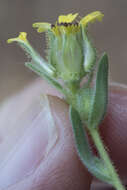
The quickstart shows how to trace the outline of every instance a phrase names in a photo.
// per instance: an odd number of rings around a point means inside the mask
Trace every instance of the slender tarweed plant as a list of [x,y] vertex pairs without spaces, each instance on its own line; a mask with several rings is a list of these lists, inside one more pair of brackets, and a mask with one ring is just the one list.
[[[35,72],[44,79],[46,80],[59,91],[63,94],[65,101],[70,105],[70,122],[71,120],[74,135],[77,152],[82,162],[91,174],[99,179],[112,185],[118,190],[124,190],[124,188],[109,157],[104,145],[99,134],[99,126],[106,113],[108,100],[108,57],[105,52],[97,63],[96,58],[97,58],[96,51],[92,43],[88,34],[88,24],[97,20],[101,21],[103,17],[102,13],[98,11],[95,11],[82,18],[80,21],[77,20],[78,14],[60,15],[55,23],[51,24],[46,22],[38,23],[34,23],[33,26],[40,33],[45,32],[48,44],[47,57],[47,61],[40,56],[33,48],[27,39],[27,35],[25,32],[21,32],[17,38],[8,39],[8,43],[15,42],[26,51],[31,60],[30,62],[25,63],[26,66]],[[88,140],[87,133],[88,131],[99,153],[99,157],[94,155]],[[83,85],[80,84],[84,78],[86,79]],[[58,82],[62,80],[62,83]]]

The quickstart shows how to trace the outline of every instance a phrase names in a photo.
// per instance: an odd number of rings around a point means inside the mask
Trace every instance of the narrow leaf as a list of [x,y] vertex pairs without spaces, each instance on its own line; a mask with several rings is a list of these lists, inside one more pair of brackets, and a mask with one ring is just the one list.
[[76,146],[77,151],[80,158],[83,163],[90,173],[99,179],[105,182],[112,184],[112,182],[107,169],[106,169],[104,164],[102,160],[101,160],[95,156],[93,154],[90,147],[87,136],[79,115],[77,111],[71,107],[70,108],[70,117],[72,125],[74,135]]
[[96,82],[93,93],[91,103],[90,112],[88,122],[88,127],[92,128],[96,128],[104,118],[106,112],[108,100],[108,58],[107,54],[104,54],[99,62],[99,64],[96,78]]

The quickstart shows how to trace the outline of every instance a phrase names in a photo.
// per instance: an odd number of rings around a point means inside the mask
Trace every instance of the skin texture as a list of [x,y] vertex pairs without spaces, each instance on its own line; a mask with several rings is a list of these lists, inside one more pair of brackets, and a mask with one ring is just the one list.
[[[71,126],[68,115],[68,105],[60,98],[63,97],[45,82],[41,80],[37,80],[35,83],[25,89],[7,100],[1,105],[0,114],[1,118],[0,125],[0,181],[0,189],[11,190],[80,190],[96,189],[107,190],[112,189],[94,179],[87,171],[87,169],[83,166],[76,153],[75,149],[73,136]],[[127,177],[127,163],[126,165],[127,155],[126,147],[127,141],[127,88],[123,85],[111,85],[110,90],[108,112],[100,128],[101,135],[108,151],[124,182],[126,185]],[[40,94],[44,93],[48,94],[48,106],[47,106],[45,98],[40,98]],[[49,105],[49,110],[46,109]],[[51,117],[49,117],[49,111]]]

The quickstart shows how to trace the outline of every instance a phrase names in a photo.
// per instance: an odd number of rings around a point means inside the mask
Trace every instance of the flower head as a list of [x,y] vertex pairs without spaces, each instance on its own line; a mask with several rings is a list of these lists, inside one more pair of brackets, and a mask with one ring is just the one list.
[[101,21],[104,15],[99,11],[96,11],[94,12],[90,14],[89,14],[81,19],[80,22],[76,21],[75,21],[78,15],[78,13],[74,14],[60,15],[58,18],[58,22],[57,20],[55,24],[45,23],[47,22],[38,23],[34,23],[33,26],[34,28],[38,28],[37,30],[39,33],[48,31],[48,30],[53,32],[56,36],[59,35],[66,33],[67,34],[71,34],[71,33],[79,31],[79,30],[81,27],[81,26],[85,27],[89,24],[88,23],[96,21],[96,20]]
[[[95,52],[91,47],[91,45],[88,40],[83,35],[83,33],[88,24],[88,23],[93,22],[98,19],[100,22],[103,17],[103,15],[100,11],[96,11],[84,17],[79,21],[77,20],[78,14],[79,13],[73,14],[61,15],[59,16],[57,21],[53,24],[48,23],[44,22],[40,23],[34,23],[32,27],[37,28],[38,33],[45,32],[46,32],[48,37],[48,59],[49,63],[55,67],[57,72],[58,77],[68,81],[80,80],[85,74],[85,73],[91,69],[91,64],[92,66],[94,61],[95,63]],[[88,50],[83,49],[87,47],[94,52],[91,52],[91,53],[92,57],[89,56],[90,54]],[[88,51],[88,56],[84,56],[84,51]],[[84,45],[84,40],[86,40],[86,46]],[[84,65],[84,60],[86,60],[86,62]],[[86,71],[85,72],[84,67],[86,67]]]
[[[37,28],[38,33],[46,32],[48,45],[47,54],[48,63],[45,62],[42,57],[36,53],[30,44],[27,39],[27,35],[25,32],[21,32],[17,38],[13,38],[8,40],[8,44],[15,41],[31,56],[33,62],[39,64],[43,67],[43,71],[47,71],[49,75],[54,76],[68,82],[79,81],[89,72],[92,70],[96,60],[96,53],[87,35],[87,28],[88,24],[93,22],[97,20],[101,21],[104,15],[100,11],[96,11],[91,13],[84,17],[79,21],[77,20],[78,16],[78,13],[72,14],[72,13],[65,15],[60,15],[55,23],[51,24],[46,22],[38,23],[34,23],[32,27]],[[43,65],[39,63],[43,61]]]

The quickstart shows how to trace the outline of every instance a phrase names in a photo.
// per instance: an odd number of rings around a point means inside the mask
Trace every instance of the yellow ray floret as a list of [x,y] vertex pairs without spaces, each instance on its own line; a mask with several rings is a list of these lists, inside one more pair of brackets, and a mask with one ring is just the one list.
[[24,41],[22,42],[27,42],[27,33],[25,32],[20,32],[19,36],[16,38],[12,38],[7,40],[7,43],[11,43],[15,41],[19,42]]
[[78,15],[78,13],[74,14],[62,15],[59,16],[58,21],[60,23],[70,23],[74,21]]
[[84,17],[80,20],[80,22],[73,23],[73,22],[76,18],[78,15],[78,13],[74,14],[71,13],[66,15],[61,15],[58,17],[58,21],[56,21],[56,23],[52,25],[51,24],[46,22],[40,23],[34,23],[33,26],[35,28],[37,28],[37,30],[39,33],[48,31],[49,30],[53,32],[54,34],[54,35],[58,36],[64,34],[69,34],[78,32],[80,30],[80,26],[87,27],[88,23],[96,21],[96,20],[101,21],[104,15],[99,11],[94,11],[96,12],[93,12]]
[[50,23],[42,22],[43,23],[39,22],[41,23],[34,23],[33,26],[35,28],[39,28],[37,30],[39,33],[44,32],[45,32],[51,29],[51,24]]
[[89,14],[83,18],[81,19],[80,24],[84,26],[84,27],[88,25],[87,24],[91,22],[92,23],[96,21],[96,20],[101,21],[104,15],[99,11],[94,11],[96,12],[93,12]]

